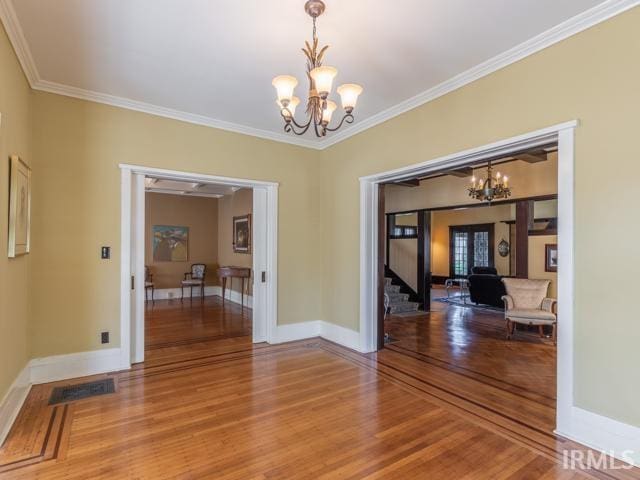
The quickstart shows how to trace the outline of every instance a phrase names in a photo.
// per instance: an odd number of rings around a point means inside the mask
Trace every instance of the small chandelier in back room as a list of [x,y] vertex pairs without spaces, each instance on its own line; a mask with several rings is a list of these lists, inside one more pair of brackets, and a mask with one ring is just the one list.
[[277,103],[284,121],[284,130],[299,135],[304,135],[312,125],[317,136],[324,137],[326,133],[338,130],[345,123],[353,123],[354,118],[352,113],[358,98],[363,89],[358,84],[345,84],[338,87],[336,92],[341,96],[342,106],[345,112],[340,122],[334,127],[329,127],[333,113],[337,107],[336,103],[328,99],[337,70],[333,67],[322,65],[323,58],[328,46],[319,48],[318,39],[316,32],[316,20],[325,10],[325,3],[320,0],[308,0],[305,4],[305,11],[313,18],[313,34],[311,44],[305,41],[305,46],[302,50],[307,58],[307,75],[309,82],[309,90],[306,111],[308,119],[305,123],[300,124],[294,118],[296,106],[300,103],[300,99],[292,94],[299,81],[295,77],[287,75],[281,75],[274,78],[272,82],[277,91]]
[[508,186],[508,176],[502,176],[500,172],[497,172],[495,178],[492,173],[492,164],[489,160],[487,170],[487,175],[486,179],[479,178],[479,179],[472,175],[471,181],[471,185],[468,189],[468,194],[473,198],[480,201],[486,201],[490,203],[494,200],[508,198],[511,194],[511,190]]

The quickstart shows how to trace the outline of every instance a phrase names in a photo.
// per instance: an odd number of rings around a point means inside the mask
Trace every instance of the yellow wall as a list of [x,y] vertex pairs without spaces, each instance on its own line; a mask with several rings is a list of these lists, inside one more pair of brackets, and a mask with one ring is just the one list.
[[[205,280],[207,285],[217,285],[216,271],[218,266],[218,199],[213,198],[154,193],[147,193],[145,201],[145,239],[146,243],[145,252],[145,264],[150,267],[155,288],[179,288],[185,272],[189,272],[192,263],[204,263],[207,267]],[[189,228],[188,247],[188,259],[184,262],[154,261],[153,250],[153,233],[152,229],[154,225],[184,226]]]
[[389,243],[390,245],[390,263],[389,267],[405,282],[416,292],[418,288],[417,259],[418,251],[417,253],[418,241],[415,239],[391,239]]
[[501,257],[498,252],[498,244],[503,238],[509,242],[509,226],[503,221],[512,219],[510,205],[495,205],[490,207],[480,207],[463,210],[445,210],[432,212],[431,223],[432,238],[431,251],[432,271],[433,275],[448,277],[450,272],[449,260],[450,256],[450,243],[449,226],[494,223],[494,264],[500,275],[509,275],[509,257]]
[[[252,254],[236,253],[233,250],[233,216],[241,216],[253,213],[253,191],[250,189],[240,189],[232,195],[226,196],[219,200],[219,225],[218,234],[219,264],[225,266],[236,266],[252,268]],[[239,279],[227,280],[227,288],[231,288],[235,291],[240,292],[242,283]],[[250,294],[252,291],[252,283],[250,280],[247,285],[245,280],[245,287]]]
[[581,120],[576,132],[575,195],[575,381],[574,390],[577,405],[591,411],[640,426],[640,383],[630,380],[630,375],[638,361],[637,340],[640,336],[640,324],[635,306],[629,299],[637,294],[636,282],[616,282],[615,287],[605,288],[601,278],[635,278],[640,262],[640,251],[632,243],[618,242],[612,247],[612,238],[636,237],[640,230],[637,222],[622,222],[621,218],[636,218],[636,184],[640,174],[640,149],[637,138],[640,97],[640,8],[634,8],[482,79],[357,135],[321,152],[323,213],[323,269],[324,319],[357,330],[359,317],[359,177],[443,156],[573,119]]
[[0,218],[0,403],[4,397],[13,381],[29,360],[28,331],[28,314],[30,297],[29,276],[30,254],[12,259],[7,258],[7,247],[9,183],[9,156],[16,153],[26,162],[31,165],[33,160],[30,139],[30,90],[13,50],[3,29],[0,28]]
[[548,297],[557,298],[557,272],[545,272],[545,244],[557,244],[557,235],[545,235],[543,236],[529,236],[528,255],[528,264],[529,278],[536,279],[547,279],[551,281],[549,288]]
[[[117,164],[124,163],[226,176],[279,182],[279,299],[278,322],[282,324],[321,319],[320,304],[320,239],[317,152],[298,147],[51,94],[36,91],[33,96],[33,153],[35,170],[32,268],[32,355],[36,357],[119,346],[120,171]],[[100,259],[100,245],[112,245],[112,259],[107,261]],[[99,332],[103,330],[110,330],[113,339],[112,344],[101,346]]]

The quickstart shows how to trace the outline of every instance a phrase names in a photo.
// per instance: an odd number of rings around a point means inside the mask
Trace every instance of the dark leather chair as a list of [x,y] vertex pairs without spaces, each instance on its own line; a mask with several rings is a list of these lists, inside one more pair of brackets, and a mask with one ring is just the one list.
[[502,298],[506,293],[505,287],[502,281],[502,276],[498,275],[496,269],[492,267],[472,267],[472,274],[468,277],[470,298],[473,303],[488,305],[498,307],[503,307],[504,305]]

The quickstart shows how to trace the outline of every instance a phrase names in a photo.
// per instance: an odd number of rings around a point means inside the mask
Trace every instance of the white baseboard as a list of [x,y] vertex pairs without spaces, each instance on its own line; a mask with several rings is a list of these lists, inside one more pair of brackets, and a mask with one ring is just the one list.
[[13,382],[9,389],[0,403],[0,447],[3,444],[29,392],[31,387],[30,376],[30,369],[28,363],[21,371]]
[[301,322],[292,324],[278,325],[272,333],[268,343],[275,343],[273,344],[312,338],[320,336],[321,326],[322,321],[309,321],[307,322]]
[[[225,294],[225,299],[230,301],[234,303],[241,304],[242,297],[240,292],[233,290],[227,288]],[[253,308],[253,300],[252,296],[244,294],[244,306],[249,308]],[[222,289],[220,286],[216,286],[216,295],[222,296]]]
[[339,344],[345,347],[358,351],[362,351],[360,347],[360,338],[359,333],[350,329],[328,322],[317,320],[292,324],[278,325],[274,334],[272,334],[271,343],[279,343],[307,339],[317,337],[321,337],[325,339]]
[[640,428],[573,406],[571,410],[571,418],[564,422],[564,428],[556,430],[557,434],[598,451],[603,452],[619,460],[640,467]]
[[105,349],[62,355],[58,355],[30,360],[29,364],[30,370],[30,380],[32,384],[37,384],[86,376],[113,371],[121,370],[120,348]]
[[[181,297],[181,290],[178,286],[178,288],[166,288],[160,289],[156,288],[153,295],[155,300],[180,299]],[[205,286],[205,296],[209,296],[220,295],[219,290],[220,287],[214,286]],[[194,288],[193,295],[195,297],[200,297],[200,288]],[[184,289],[185,298],[189,298],[190,292],[189,287]],[[148,292],[149,299],[151,299],[151,291]]]
[[[181,299],[181,288],[165,288],[163,289],[155,289],[154,296],[154,300]],[[241,302],[241,293],[234,290],[227,289],[225,293],[226,300],[240,304]],[[204,296],[222,296],[222,288],[219,286],[205,286]],[[252,308],[253,304],[252,296],[248,295],[244,295],[244,305],[247,307]],[[200,289],[194,288],[193,295],[195,297],[200,297]],[[189,298],[190,292],[188,288],[185,288],[185,298]],[[151,295],[151,292],[149,292],[149,299]]]
[[320,336],[325,339],[359,352],[363,351],[360,344],[360,336],[359,332],[328,322],[322,321],[321,326]]

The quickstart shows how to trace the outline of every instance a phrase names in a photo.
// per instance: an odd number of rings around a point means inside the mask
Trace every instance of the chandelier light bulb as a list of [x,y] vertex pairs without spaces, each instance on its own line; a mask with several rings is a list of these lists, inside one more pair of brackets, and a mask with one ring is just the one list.
[[357,102],[358,96],[362,93],[363,89],[360,85],[354,84],[343,84],[337,88],[337,93],[341,96],[341,100],[344,110],[350,113],[355,107]]
[[322,123],[327,126],[330,122],[332,117],[333,112],[336,110],[337,106],[335,102],[328,100],[327,103],[326,108],[323,109],[322,118]]
[[503,184],[505,188],[508,186],[508,177],[505,175],[503,178]]
[[285,118],[292,118],[295,114],[296,107],[300,104],[300,100],[297,96],[293,96],[286,107],[279,101],[277,103],[281,109],[282,113]]
[[322,99],[325,99],[331,91],[333,81],[338,72],[336,68],[328,66],[320,66],[312,69],[309,73],[315,84],[315,88]]
[[472,186],[475,186],[476,181],[476,177],[474,176],[471,177],[471,182]]
[[294,90],[298,83],[297,79],[295,77],[287,75],[281,75],[273,78],[272,84],[276,89],[279,103],[284,107],[288,106],[288,105],[292,98]]

